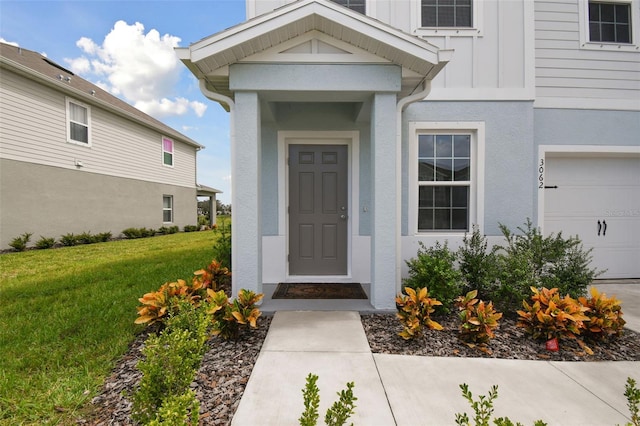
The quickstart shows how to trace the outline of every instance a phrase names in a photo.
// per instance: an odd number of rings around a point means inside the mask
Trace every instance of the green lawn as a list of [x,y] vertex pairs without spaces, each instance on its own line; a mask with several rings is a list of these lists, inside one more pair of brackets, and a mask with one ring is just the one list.
[[142,326],[135,326],[137,299],[145,293],[157,289],[162,283],[180,278],[189,279],[194,271],[207,265],[212,259],[212,249],[217,235],[210,231],[203,231],[63,248],[0,255],[0,424],[73,424],[79,409],[97,393],[103,381]]

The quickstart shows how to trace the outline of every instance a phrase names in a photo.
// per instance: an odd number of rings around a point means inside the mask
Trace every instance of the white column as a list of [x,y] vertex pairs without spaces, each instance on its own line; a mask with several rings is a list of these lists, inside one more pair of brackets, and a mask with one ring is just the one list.
[[396,252],[397,246],[396,229],[397,215],[396,203],[400,202],[400,194],[396,193],[396,180],[400,178],[399,170],[396,170],[396,98],[395,93],[376,93],[373,100],[371,122],[371,154],[373,191],[372,200],[371,275],[371,303],[377,309],[395,309],[396,273]]
[[235,297],[240,289],[246,289],[262,293],[262,246],[260,182],[261,172],[261,139],[259,98],[256,92],[236,92],[234,117],[235,141],[231,148],[232,168],[232,292]]

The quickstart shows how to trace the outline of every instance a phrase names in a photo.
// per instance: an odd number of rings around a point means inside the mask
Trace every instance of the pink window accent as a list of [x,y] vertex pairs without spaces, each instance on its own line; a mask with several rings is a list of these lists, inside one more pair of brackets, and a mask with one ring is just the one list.
[[163,138],[163,149],[164,151],[169,153],[173,153],[173,141],[169,139]]

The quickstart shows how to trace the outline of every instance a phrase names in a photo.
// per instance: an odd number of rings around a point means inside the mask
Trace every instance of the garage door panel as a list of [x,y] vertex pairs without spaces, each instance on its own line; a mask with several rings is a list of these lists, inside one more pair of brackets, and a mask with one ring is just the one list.
[[[593,248],[593,266],[608,270],[602,278],[640,278],[640,159],[637,155],[626,158],[618,157],[552,157],[547,159],[546,164],[545,185],[557,187],[545,189],[545,215],[544,220],[545,234],[562,232],[565,237],[578,235],[586,248]],[[600,222],[600,233],[598,236],[598,222]]]
[[544,193],[550,208],[546,211],[551,217],[560,216],[604,217],[626,215],[640,215],[640,197],[629,196],[635,188],[628,186],[607,187],[601,186],[588,187],[566,186],[555,189],[549,189]]

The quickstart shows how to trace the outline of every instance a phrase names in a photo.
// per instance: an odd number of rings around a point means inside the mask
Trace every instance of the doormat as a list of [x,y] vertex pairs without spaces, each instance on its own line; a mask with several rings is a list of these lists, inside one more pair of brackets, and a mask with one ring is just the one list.
[[368,298],[362,287],[359,283],[279,283],[271,299],[366,299]]

